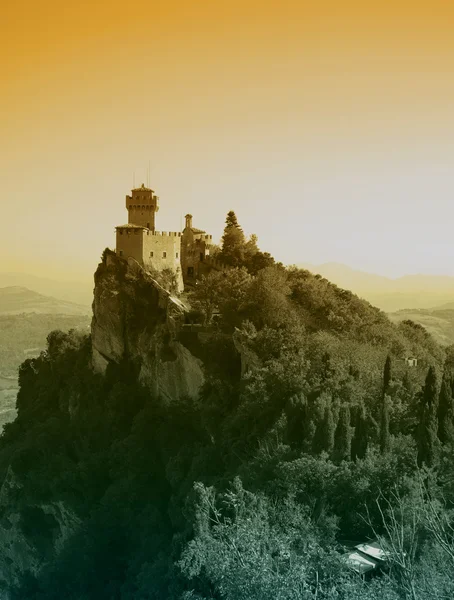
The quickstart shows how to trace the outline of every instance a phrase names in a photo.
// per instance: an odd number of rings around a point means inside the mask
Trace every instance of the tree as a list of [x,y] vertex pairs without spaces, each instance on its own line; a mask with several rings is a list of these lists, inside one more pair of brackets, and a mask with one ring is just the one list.
[[294,311],[289,300],[291,292],[288,282],[287,272],[275,266],[262,269],[253,280],[249,292],[249,311],[250,319],[259,329],[267,325],[273,327],[279,327],[293,322]]
[[437,413],[438,421],[438,437],[443,444],[448,444],[454,442],[454,404],[450,382],[446,372],[443,377],[439,396]]
[[418,465],[426,464],[428,467],[432,467],[436,461],[438,441],[437,434],[437,385],[435,369],[432,365],[428,371],[422,393],[420,396],[419,417],[419,421],[416,432],[416,440],[418,448],[418,453],[417,457]]
[[355,429],[352,444],[352,459],[356,460],[357,458],[361,459],[365,457],[367,451],[369,439],[369,421],[364,403],[362,403],[357,410],[355,425]]
[[258,238],[256,234],[252,234],[249,239],[245,244],[244,248],[245,252],[245,257],[246,261],[247,261],[251,260],[253,256],[259,252],[258,243]]
[[313,448],[316,453],[326,452],[331,455],[334,447],[334,442],[335,428],[333,414],[331,407],[328,403],[325,407],[322,419],[319,422],[316,429]]
[[236,214],[232,211],[229,211],[226,218],[226,223],[222,240],[222,248],[221,257],[224,262],[232,266],[240,266],[244,261],[246,243],[244,233],[237,220]]
[[345,460],[350,460],[351,456],[351,441],[352,439],[350,421],[350,409],[348,405],[344,404],[340,409],[339,418],[335,432],[333,454],[333,460],[339,463]]
[[390,355],[388,355],[385,362],[383,378],[383,395],[387,394],[391,382],[392,376],[392,364]]
[[249,272],[254,275],[263,269],[275,265],[275,260],[268,252],[264,252],[258,251],[250,257],[247,261],[245,265]]
[[389,407],[391,398],[386,393],[382,400],[380,416],[380,451],[383,455],[388,452],[390,448],[390,442],[389,419]]
[[331,600],[339,595],[329,592],[338,588],[346,579],[346,570],[336,553],[330,547],[334,541],[332,535],[325,533],[322,546],[318,529],[310,519],[308,510],[288,497],[277,503],[270,502],[262,493],[254,494],[244,489],[239,478],[235,478],[230,490],[219,497],[213,488],[207,488],[200,483],[194,484],[195,505],[194,510],[194,538],[188,542],[178,563],[182,573],[189,581],[193,593],[185,598],[222,598],[226,600],[248,600],[281,599],[296,600],[302,598]]
[[190,296],[191,303],[194,308],[200,310],[204,316],[204,324],[207,325],[211,322],[212,316],[215,309],[218,305],[220,297],[220,289],[223,277],[223,272],[213,271],[206,276],[203,276],[193,291]]

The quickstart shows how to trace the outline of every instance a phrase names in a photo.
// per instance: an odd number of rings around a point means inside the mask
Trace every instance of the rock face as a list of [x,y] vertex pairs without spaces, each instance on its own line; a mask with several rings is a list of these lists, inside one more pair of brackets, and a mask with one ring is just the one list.
[[108,364],[119,364],[125,360],[134,363],[139,371],[139,380],[154,393],[170,400],[187,396],[196,397],[204,380],[202,362],[177,340],[178,334],[184,322],[187,308],[179,299],[173,296],[162,287],[133,259],[126,261],[117,257],[111,251],[105,251],[102,262],[95,273],[95,284],[93,308],[92,333],[93,369],[99,373],[105,373]]

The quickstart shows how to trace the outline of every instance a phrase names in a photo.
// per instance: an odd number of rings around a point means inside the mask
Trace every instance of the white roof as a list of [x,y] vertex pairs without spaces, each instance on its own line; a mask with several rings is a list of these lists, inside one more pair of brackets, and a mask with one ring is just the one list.
[[359,573],[364,573],[369,571],[373,569],[377,566],[377,561],[371,558],[367,558],[364,556],[357,552],[351,552],[347,557],[346,561],[349,567]]
[[356,546],[355,548],[361,552],[375,559],[382,560],[386,560],[387,554],[383,549],[379,547],[377,543],[365,543]]

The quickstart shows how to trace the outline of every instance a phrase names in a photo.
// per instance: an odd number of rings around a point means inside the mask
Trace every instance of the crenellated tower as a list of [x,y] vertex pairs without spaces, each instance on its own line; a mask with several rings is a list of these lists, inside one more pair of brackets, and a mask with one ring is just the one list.
[[126,195],[126,207],[128,211],[128,223],[132,225],[136,225],[144,227],[152,231],[155,231],[155,216],[159,209],[159,199],[152,189],[145,187],[143,183],[140,188],[134,188],[131,192],[132,195]]
[[193,284],[202,276],[217,266],[210,259],[210,251],[212,244],[212,236],[202,230],[192,227],[192,214],[185,215],[185,227],[183,232],[172,231],[168,232],[156,231],[156,214],[159,209],[159,199],[151,188],[146,187],[143,183],[140,187],[131,190],[131,195],[126,195],[126,207],[128,211],[128,223],[116,227],[116,255],[125,259],[132,258],[143,267],[151,272],[157,271],[170,273],[174,273],[178,292],[184,290],[183,280],[189,284]]

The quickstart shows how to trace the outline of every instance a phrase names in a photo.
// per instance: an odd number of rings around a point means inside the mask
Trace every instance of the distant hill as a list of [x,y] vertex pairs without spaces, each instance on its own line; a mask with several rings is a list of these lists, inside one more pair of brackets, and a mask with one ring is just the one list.
[[81,305],[91,306],[93,298],[93,281],[91,277],[83,281],[60,281],[24,273],[17,273],[13,272],[5,273],[0,273],[0,288],[5,287],[23,287],[41,294]]
[[[76,329],[89,332],[91,317],[87,314],[41,314],[37,311],[27,313],[23,309],[21,314],[0,314],[0,432],[4,423],[14,420],[16,413],[16,397],[18,389],[17,375],[19,367],[24,360],[38,356],[41,351],[45,349],[47,336],[53,330],[67,331],[71,329]],[[52,308],[60,307],[67,310],[70,306],[60,302]],[[47,298],[48,306],[52,304]],[[1,300],[6,295],[0,295]],[[17,298],[16,294],[11,295]]]
[[15,405],[18,388],[17,377],[19,366],[25,359],[38,356],[41,351],[45,348],[47,335],[53,330],[57,329],[65,331],[72,329],[78,329],[89,332],[91,318],[91,309],[89,304],[83,305],[44,295],[21,286],[0,287],[0,432],[4,423],[14,420],[16,412]]
[[454,302],[449,302],[447,303],[439,306],[433,307],[429,310],[436,311],[441,311],[450,310],[454,310]]
[[314,265],[305,263],[297,266],[308,270],[315,274],[319,274],[341,287],[350,290],[386,312],[393,312],[403,309],[413,309],[454,308],[454,277],[430,275],[408,275],[394,279],[353,269],[345,265],[337,263],[327,263],[320,265]]
[[89,305],[83,305],[63,300],[59,300],[51,296],[47,296],[23,287],[17,286],[0,288],[0,315],[15,315],[23,313],[57,314],[72,315],[89,315],[91,311]]
[[454,344],[454,308],[440,309],[431,310],[425,309],[405,309],[392,313],[388,313],[388,316],[393,323],[398,323],[404,320],[411,320],[425,327],[428,332],[432,335],[437,342],[444,346]]

